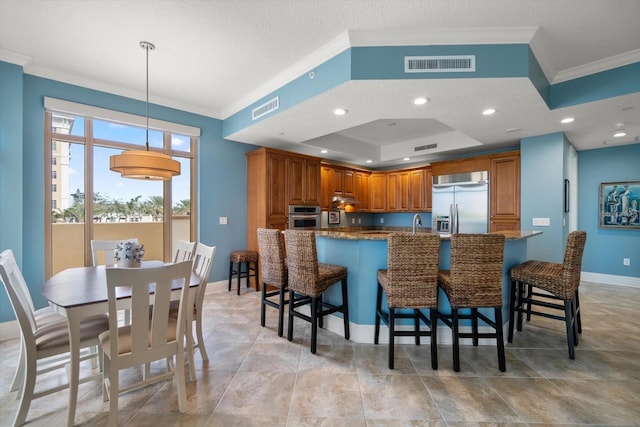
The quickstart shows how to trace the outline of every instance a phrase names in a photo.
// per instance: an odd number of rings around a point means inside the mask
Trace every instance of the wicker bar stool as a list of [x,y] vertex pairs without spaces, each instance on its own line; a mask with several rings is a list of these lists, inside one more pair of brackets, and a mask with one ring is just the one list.
[[[289,294],[288,340],[292,342],[293,334],[293,318],[297,317],[312,323],[310,350],[312,354],[316,354],[317,332],[318,326],[322,327],[322,320],[323,316],[340,311],[343,315],[345,339],[349,340],[349,328],[347,282],[347,267],[318,263],[315,235],[314,231],[286,230],[284,232],[287,257]],[[341,282],[342,298],[342,304],[338,306],[329,303],[322,300],[322,295],[329,287],[337,282]],[[310,316],[297,311],[294,309],[310,303]]]
[[[578,345],[578,334],[582,333],[578,288],[579,289],[582,257],[586,240],[586,231],[572,231],[568,236],[562,264],[542,261],[530,260],[511,268],[510,273],[511,280],[510,291],[509,324],[508,343],[513,341],[514,318],[517,311],[517,330],[522,331],[522,314],[526,313],[528,322],[532,314],[540,316],[565,321],[569,359],[575,359],[575,351],[574,347]],[[532,310],[532,305],[563,311],[564,316],[546,312]],[[527,285],[526,293],[523,285]]]
[[[451,315],[439,314],[441,320],[452,329],[453,341],[453,359],[454,371],[458,372],[460,368],[459,345],[459,338],[472,338],[473,345],[477,347],[479,338],[495,338],[497,342],[498,359],[500,372],[506,371],[502,317],[502,275],[504,259],[504,248],[505,236],[501,234],[452,234],[451,239],[451,270],[440,270],[438,279],[439,285],[444,291],[450,303],[451,309]],[[471,319],[471,332],[459,332],[459,319]],[[493,328],[495,332],[479,333],[478,318]],[[477,309],[483,308],[494,308],[494,321]],[[462,308],[471,308],[470,314],[462,314],[458,311]]]
[[[230,257],[229,275],[228,284],[228,291],[231,291],[232,281],[233,276],[237,276],[237,295],[240,295],[240,284],[241,278],[246,278],[246,286],[250,288],[250,278],[255,277],[255,290],[259,292],[258,273],[258,252],[247,250],[239,250],[231,252]],[[234,263],[237,263],[237,269],[234,268]],[[245,267],[243,272],[242,267],[243,263]]]
[[[415,336],[415,345],[420,345],[420,336],[429,336],[431,340],[431,365],[434,370],[438,369],[437,356],[437,328],[438,314],[437,310],[438,296],[438,272],[440,245],[440,236],[436,234],[422,233],[414,235],[409,233],[392,233],[388,239],[388,268],[377,272],[378,285],[377,290],[374,344],[378,344],[381,318],[389,328],[389,352],[388,361],[389,369],[394,369],[394,337],[399,336]],[[414,330],[396,330],[396,319],[414,319]],[[387,297],[388,312],[382,310],[382,296],[384,292]],[[429,330],[420,330],[420,320],[429,327]],[[411,309],[411,312],[398,312],[397,309]],[[421,309],[429,309],[428,319]]]
[[[278,336],[283,336],[283,331],[284,306],[289,302],[285,300],[285,294],[287,290],[288,278],[288,273],[284,253],[284,246],[281,235],[281,230],[273,229],[257,228],[259,250],[261,261],[262,294],[261,301],[261,326],[265,327],[266,319],[265,307],[268,306],[278,309]],[[268,291],[267,285],[277,288],[276,290]],[[278,296],[278,302],[270,300],[270,298]]]

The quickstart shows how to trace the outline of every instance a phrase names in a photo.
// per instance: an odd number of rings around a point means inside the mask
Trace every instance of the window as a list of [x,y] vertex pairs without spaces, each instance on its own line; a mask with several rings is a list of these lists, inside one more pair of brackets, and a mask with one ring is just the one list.
[[[145,259],[171,260],[174,244],[178,240],[196,240],[196,219],[193,210],[196,203],[195,170],[198,139],[193,128],[176,125],[178,130],[186,129],[185,133],[172,131],[172,123],[158,122],[169,130],[149,130],[149,144],[152,150],[165,152],[181,163],[181,175],[165,182],[124,179],[109,169],[109,157],[128,149],[142,149],[145,143],[145,129],[139,117],[73,104],[88,115],[60,113],[48,108],[45,117],[46,141],[45,147],[52,160],[50,174],[50,189],[46,203],[46,273],[47,277],[66,268],[91,264],[90,243],[92,239],[116,240],[136,236],[145,246]],[[117,121],[103,119],[110,114],[116,114]],[[101,119],[90,117],[97,111]],[[123,124],[123,117],[133,124]],[[45,97],[45,106],[51,100]]]

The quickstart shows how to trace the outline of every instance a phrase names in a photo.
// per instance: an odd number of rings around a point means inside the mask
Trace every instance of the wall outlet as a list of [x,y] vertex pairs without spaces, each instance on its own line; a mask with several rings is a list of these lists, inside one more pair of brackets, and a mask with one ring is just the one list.
[[228,218],[226,217],[219,217],[219,224],[222,225],[227,225],[228,223]]
[[358,224],[361,224],[362,223],[362,219],[360,218],[358,218]]
[[533,218],[532,223],[533,226],[550,226],[550,218]]
[[352,218],[351,221],[352,224],[355,224],[355,218]]
[[383,224],[384,222],[384,218],[381,217],[380,219],[380,223]]
[[630,258],[624,258],[623,261],[623,265],[626,266],[630,266]]

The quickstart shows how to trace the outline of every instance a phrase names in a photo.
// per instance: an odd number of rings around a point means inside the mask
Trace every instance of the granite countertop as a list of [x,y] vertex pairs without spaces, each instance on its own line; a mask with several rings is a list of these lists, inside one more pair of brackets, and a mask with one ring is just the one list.
[[[412,232],[411,227],[341,227],[339,228],[324,228],[316,232],[317,236],[337,239],[352,240],[387,240],[390,233],[397,232]],[[515,231],[501,231],[496,233],[505,235],[506,240],[522,240],[542,233],[541,231],[521,230]],[[432,232],[430,228],[420,227],[416,229],[416,233]],[[446,240],[450,240],[450,234],[442,234],[441,239]]]

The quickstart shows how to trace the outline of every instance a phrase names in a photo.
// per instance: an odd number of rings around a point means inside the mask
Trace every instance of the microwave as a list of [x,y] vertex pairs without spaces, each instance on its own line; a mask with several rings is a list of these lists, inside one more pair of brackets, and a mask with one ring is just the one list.
[[320,206],[292,205],[289,205],[288,212],[288,221],[289,229],[300,229],[315,230],[320,229],[321,217],[321,211]]

